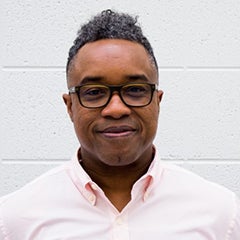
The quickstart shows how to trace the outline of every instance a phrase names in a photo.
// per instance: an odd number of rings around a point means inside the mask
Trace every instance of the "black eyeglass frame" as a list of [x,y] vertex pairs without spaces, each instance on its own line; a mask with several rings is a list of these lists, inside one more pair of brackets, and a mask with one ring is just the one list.
[[[113,94],[113,92],[118,92],[118,94],[121,100],[126,106],[131,107],[144,107],[148,105],[152,102],[153,94],[155,90],[158,90],[157,84],[145,83],[130,83],[126,84],[120,85],[115,85],[97,84],[85,84],[71,87],[67,90],[69,90],[69,94],[75,94],[76,92],[79,102],[83,107],[91,109],[102,108],[106,106],[107,106],[111,99]],[[107,87],[110,91],[110,94],[108,99],[106,103],[102,105],[95,107],[89,107],[84,105],[81,100],[79,92],[80,92],[81,87],[87,86],[87,85],[91,86],[92,85],[99,85]],[[143,105],[136,106],[131,104],[127,104],[124,100],[121,93],[121,89],[124,87],[133,84],[145,84],[151,87],[151,96],[148,103]]]

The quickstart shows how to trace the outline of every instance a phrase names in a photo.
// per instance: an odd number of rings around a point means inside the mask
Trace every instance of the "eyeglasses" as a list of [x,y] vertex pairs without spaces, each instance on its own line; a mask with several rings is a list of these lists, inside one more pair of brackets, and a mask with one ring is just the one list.
[[115,85],[93,84],[86,84],[69,88],[69,94],[73,94],[76,93],[78,97],[80,103],[83,107],[88,108],[97,108],[104,107],[110,102],[113,92],[118,92],[119,96],[124,104],[130,107],[143,107],[148,105],[151,103],[154,91],[157,89],[157,85],[148,83],[128,83],[130,84],[119,85]]

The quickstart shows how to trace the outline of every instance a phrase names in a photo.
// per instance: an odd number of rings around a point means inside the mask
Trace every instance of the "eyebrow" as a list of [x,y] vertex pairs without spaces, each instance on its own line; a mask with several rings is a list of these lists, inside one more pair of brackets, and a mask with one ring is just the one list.
[[97,76],[87,76],[82,79],[80,84],[83,85],[81,84],[85,84],[91,82],[98,82],[103,80],[103,77]]
[[[124,77],[127,81],[131,82],[132,81],[141,80],[145,82],[149,82],[149,79],[143,74],[134,74],[132,75],[127,75]],[[82,85],[85,84],[93,82],[102,82],[104,79],[104,77],[100,76],[87,76],[82,79],[80,84]]]
[[126,77],[127,79],[131,81],[134,80],[134,81],[138,80],[142,80],[146,82],[150,81],[149,80],[146,76],[147,75],[141,74],[136,74],[134,75],[130,75]]

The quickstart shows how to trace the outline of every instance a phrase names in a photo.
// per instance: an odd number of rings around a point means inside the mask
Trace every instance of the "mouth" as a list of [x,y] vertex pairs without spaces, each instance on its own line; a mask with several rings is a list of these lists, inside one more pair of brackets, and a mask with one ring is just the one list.
[[99,133],[100,133],[105,137],[111,138],[126,137],[133,135],[136,131],[137,130],[129,126],[110,126],[112,127],[108,127],[103,130],[104,131],[99,131]]

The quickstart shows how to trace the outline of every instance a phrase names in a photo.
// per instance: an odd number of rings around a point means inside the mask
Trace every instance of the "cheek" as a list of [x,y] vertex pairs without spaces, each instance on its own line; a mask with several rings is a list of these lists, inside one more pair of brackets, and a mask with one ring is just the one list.
[[81,108],[77,108],[79,109],[74,109],[73,120],[75,130],[78,137],[79,138],[81,138],[85,136],[90,134],[91,132],[91,128],[92,124],[95,120],[97,115],[90,112],[89,111]]
[[154,111],[153,111],[149,113],[148,121],[147,126],[149,126],[148,129],[149,127],[149,131],[153,132],[155,135],[156,129],[157,131],[158,119],[158,110]]
[[152,128],[156,129],[154,130],[156,131],[158,123],[159,115],[159,105],[157,101],[157,99],[155,103],[154,101],[154,103],[149,114],[151,119],[150,118]]
[[158,121],[159,111],[159,104],[156,98],[154,98],[152,103],[153,104],[149,106],[148,113],[147,112],[148,117],[152,119],[153,122],[157,122]]
[[159,109],[157,104],[155,104],[150,107],[142,110],[144,111],[138,114],[141,115],[142,122],[143,126],[142,126],[145,130],[147,135],[155,135],[156,129],[157,129],[158,121]]

